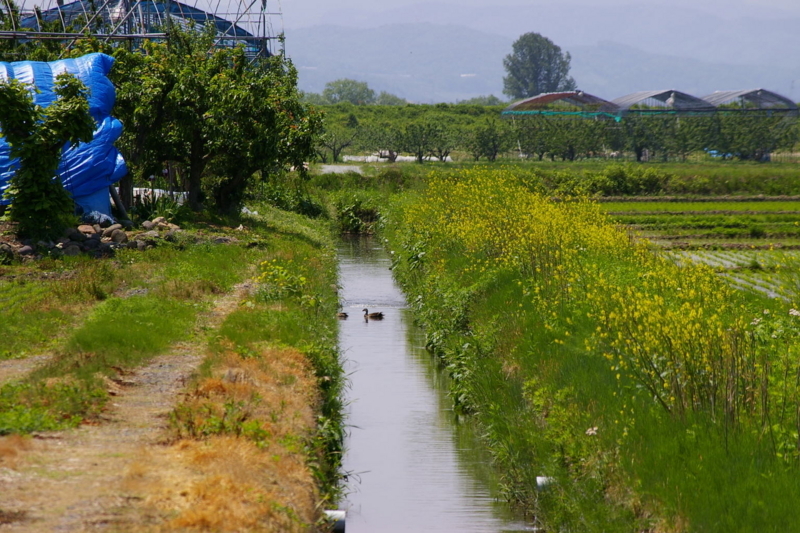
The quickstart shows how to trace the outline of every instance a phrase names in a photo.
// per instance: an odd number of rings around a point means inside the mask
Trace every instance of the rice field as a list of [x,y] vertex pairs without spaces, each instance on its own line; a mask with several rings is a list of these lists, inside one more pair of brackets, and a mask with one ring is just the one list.
[[779,297],[791,299],[800,291],[800,202],[781,199],[753,201],[717,200],[712,198],[707,201],[646,201],[606,202],[601,204],[602,208],[615,222],[627,226],[636,237],[645,239],[662,249],[679,264],[699,263],[710,266],[737,288],[759,292],[774,298]]

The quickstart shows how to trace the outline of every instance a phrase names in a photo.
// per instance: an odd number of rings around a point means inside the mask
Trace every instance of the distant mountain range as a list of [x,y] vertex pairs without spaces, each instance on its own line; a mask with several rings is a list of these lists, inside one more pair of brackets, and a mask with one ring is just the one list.
[[[366,82],[377,91],[385,90],[414,102],[424,103],[451,102],[482,95],[494,94],[502,97],[503,59],[510,51],[515,37],[482,31],[462,25],[445,25],[422,22],[357,28],[344,26],[324,25],[287,30],[286,51],[298,67],[300,88],[305,91],[321,92],[326,82],[341,78],[351,78]],[[655,89],[678,89],[701,97],[716,90],[766,88],[800,101],[800,43],[792,54],[783,54],[786,65],[768,64],[751,57],[752,64],[728,64],[712,54],[691,57],[648,51],[609,40],[594,44],[579,44],[568,46],[550,37],[572,55],[572,75],[581,89],[604,98],[611,99],[636,91]],[[685,42],[675,46],[685,51]]]

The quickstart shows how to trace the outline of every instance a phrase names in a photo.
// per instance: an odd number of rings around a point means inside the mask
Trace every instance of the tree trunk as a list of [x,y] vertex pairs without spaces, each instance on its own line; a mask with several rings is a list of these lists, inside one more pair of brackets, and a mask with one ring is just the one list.
[[190,146],[189,169],[189,189],[188,200],[190,208],[194,211],[200,211],[202,207],[200,202],[201,198],[202,178],[206,162],[204,156],[204,145],[201,132],[195,132]]

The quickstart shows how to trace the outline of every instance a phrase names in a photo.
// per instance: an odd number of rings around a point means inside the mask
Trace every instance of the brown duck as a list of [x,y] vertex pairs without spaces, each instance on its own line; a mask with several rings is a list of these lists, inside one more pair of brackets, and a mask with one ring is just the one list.
[[377,312],[369,313],[367,308],[363,309],[364,315],[365,320],[381,320],[384,318],[384,314],[381,312]]

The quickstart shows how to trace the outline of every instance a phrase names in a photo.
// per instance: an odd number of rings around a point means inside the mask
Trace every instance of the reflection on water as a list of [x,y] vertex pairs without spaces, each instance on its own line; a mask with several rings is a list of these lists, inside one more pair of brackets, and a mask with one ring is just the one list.
[[[374,239],[360,238],[343,241],[339,248],[343,310],[351,316],[340,324],[340,344],[346,359],[345,369],[350,379],[348,417],[349,433],[344,460],[344,471],[351,473],[348,498],[340,507],[347,510],[347,533],[370,532],[490,532],[527,530],[525,526],[513,520],[505,506],[495,502],[490,492],[490,472],[469,431],[455,424],[450,400],[446,397],[447,381],[424,348],[422,333],[413,325],[402,294],[393,282],[388,256]],[[385,314],[383,321],[364,321],[361,310],[365,307]]]

